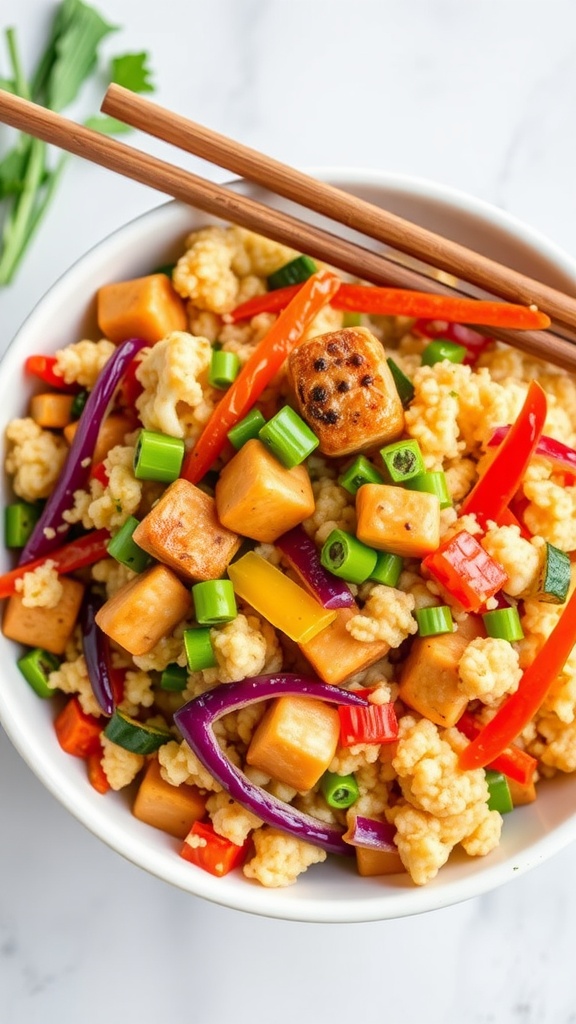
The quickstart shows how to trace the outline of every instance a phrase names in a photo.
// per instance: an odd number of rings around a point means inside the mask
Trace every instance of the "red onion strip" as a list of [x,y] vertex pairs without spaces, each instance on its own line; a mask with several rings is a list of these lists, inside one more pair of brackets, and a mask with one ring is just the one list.
[[398,853],[397,847],[394,842],[394,837],[396,833],[396,828],[388,822],[357,816],[346,834],[346,841],[355,847]]
[[347,584],[325,569],[320,560],[316,546],[301,527],[297,526],[281,536],[274,542],[294,570],[323,607],[329,609],[336,609],[354,605],[354,598]]
[[[126,341],[119,346],[104,367],[93,389],[90,393],[83,411],[65,464],[53,491],[48,500],[30,538],[21,553],[19,564],[42,557],[60,545],[70,526],[62,518],[62,513],[73,505],[73,493],[84,487],[90,471],[90,466],[100,426],[120,381],[132,359],[147,343],[143,339],[134,338]],[[45,529],[54,532],[54,536],[46,537]]]
[[88,592],[85,597],[82,606],[79,619],[81,628],[83,653],[85,659],[90,683],[95,697],[102,711],[108,716],[112,715],[115,705],[112,683],[109,670],[110,664],[109,639],[96,624],[95,616],[103,601],[92,592]]
[[[559,441],[546,435],[542,435],[535,449],[535,454],[540,455],[547,458],[560,468],[565,469],[576,474],[576,451],[572,448]],[[502,426],[496,428],[488,443],[489,447],[497,446],[502,442],[510,430],[510,426]]]
[[201,695],[175,712],[174,719],[184,738],[201,762],[214,778],[236,802],[256,815],[266,823],[335,854],[350,855],[354,850],[342,839],[343,829],[331,826],[286,804],[252,783],[223,753],[212,730],[213,723],[225,714],[253,703],[280,696],[307,696],[338,704],[353,705],[366,705],[365,701],[352,693],[313,679],[293,674],[250,677],[237,683],[223,684]]

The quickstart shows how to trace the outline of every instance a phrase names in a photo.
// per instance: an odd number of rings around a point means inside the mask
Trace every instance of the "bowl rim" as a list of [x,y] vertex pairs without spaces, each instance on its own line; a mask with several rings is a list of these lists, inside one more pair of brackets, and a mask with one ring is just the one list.
[[[128,861],[188,893],[228,908],[267,917],[310,923],[358,923],[399,918],[447,907],[483,894],[520,875],[560,851],[576,838],[576,815],[532,843],[518,855],[483,863],[480,870],[451,879],[421,887],[410,886],[385,891],[381,897],[359,897],[325,900],[307,895],[301,881],[288,892],[251,885],[243,878],[233,901],[222,881],[202,872],[190,874],[190,866],[175,855],[172,867],[167,871],[163,853],[153,844],[138,843],[122,826],[123,814],[110,814],[105,804],[87,801],[72,772],[68,773],[41,751],[39,756],[30,751],[24,710],[7,690],[0,689],[0,721],[8,737],[43,785],[80,823]],[[576,260],[534,228],[513,215],[467,193],[426,178],[351,166],[324,166],[312,168],[312,174],[335,185],[355,184],[416,196],[448,206],[506,233],[541,255],[553,266],[576,282]],[[29,313],[4,353],[1,364],[2,374],[12,375],[20,370],[19,342],[31,332],[36,334],[40,324],[77,276],[81,276],[110,251],[116,250],[120,235],[128,247],[131,237],[138,238],[143,231],[151,232],[155,224],[169,218],[171,208],[176,219],[187,207],[171,200],[159,204],[123,225],[90,248],[59,277]],[[232,187],[241,187],[246,184],[235,178]]]

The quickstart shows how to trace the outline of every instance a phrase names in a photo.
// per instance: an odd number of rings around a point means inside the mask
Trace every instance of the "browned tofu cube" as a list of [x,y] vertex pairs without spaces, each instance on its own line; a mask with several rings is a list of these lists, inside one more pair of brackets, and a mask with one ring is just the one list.
[[216,486],[215,497],[218,516],[226,526],[262,543],[270,543],[314,513],[315,503],[311,483],[306,469],[301,464],[287,469],[267,450],[260,440],[252,439],[246,443],[223,469]]
[[63,655],[67,643],[76,623],[84,593],[84,587],[80,582],[62,575],[60,581],[63,588],[63,594],[58,604],[54,608],[40,607],[25,607],[19,594],[14,595],[8,600],[4,614],[2,628],[4,635],[10,639],[32,647],[40,647],[56,655]]
[[132,655],[141,656],[153,649],[160,639],[170,634],[174,629],[190,612],[192,603],[191,594],[170,569],[163,565],[156,565],[135,577],[127,583],[99,609],[95,620],[103,632]]
[[365,328],[346,328],[309,339],[295,348],[288,358],[288,376],[298,411],[318,437],[320,451],[329,456],[342,456],[355,452],[372,450],[401,436],[404,426],[403,407],[388,365],[382,344]]
[[355,849],[358,873],[364,877],[402,873],[405,869],[403,865],[398,851],[384,850],[361,848]]
[[247,763],[298,791],[306,791],[312,788],[327,769],[335,754],[340,733],[340,719],[336,709],[321,701],[305,697],[285,696],[273,701],[254,732],[246,757]]
[[335,685],[339,685],[356,673],[367,668],[388,653],[389,645],[384,641],[363,642],[356,640],[346,628],[346,623],[359,612],[358,608],[345,607],[338,610],[335,620],[311,639],[298,645],[300,649],[312,666],[317,675],[325,682]]
[[136,543],[153,557],[169,566],[188,581],[202,581],[219,578],[224,574],[229,563],[241,544],[241,538],[223,525],[218,518],[214,499],[197,487],[184,479],[178,479],[172,483],[149,513],[144,518],[134,532],[133,536]]
[[162,778],[157,757],[150,761],[138,790],[133,806],[133,813],[136,818],[177,838],[184,839],[188,834],[194,822],[204,816],[205,810],[206,796],[202,795],[196,786],[184,783],[176,787],[167,782]]
[[448,727],[455,725],[468,704],[468,698],[460,691],[458,665],[466,646],[476,637],[485,635],[481,617],[470,615],[459,624],[456,632],[428,637],[417,637],[401,670],[399,696],[404,703],[439,726]]
[[183,300],[175,291],[169,278],[163,272],[144,277],[102,286],[97,292],[97,314],[99,326],[105,336],[115,343],[119,343],[131,337],[140,337],[150,344],[154,344],[173,331],[185,331],[187,327],[186,307]]

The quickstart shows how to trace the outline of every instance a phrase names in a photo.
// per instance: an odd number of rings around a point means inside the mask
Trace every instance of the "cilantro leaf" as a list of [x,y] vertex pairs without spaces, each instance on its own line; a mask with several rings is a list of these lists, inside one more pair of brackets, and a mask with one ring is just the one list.
[[112,60],[111,81],[125,88],[137,93],[154,92],[154,86],[150,79],[151,71],[147,64],[149,56],[145,51],[138,53],[127,53],[116,57]]

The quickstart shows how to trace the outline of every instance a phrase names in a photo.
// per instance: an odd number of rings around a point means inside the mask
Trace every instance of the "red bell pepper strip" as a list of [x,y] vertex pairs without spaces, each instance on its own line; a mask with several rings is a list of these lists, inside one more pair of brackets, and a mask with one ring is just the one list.
[[211,823],[195,821],[189,834],[200,840],[200,844],[194,847],[185,841],[180,852],[180,856],[206,871],[218,877],[222,877],[241,864],[245,857],[248,847],[248,841],[241,846],[239,846],[222,836],[216,833]]
[[508,577],[503,568],[486,552],[477,539],[464,529],[443,543],[422,561],[422,566],[440,585],[450,596],[459,602],[466,611],[477,612],[485,605],[486,601],[497,593],[507,581]]
[[101,735],[103,726],[96,717],[85,713],[82,709],[77,697],[73,697],[66,704],[55,720],[54,725],[58,741],[63,750],[74,756],[85,758],[93,754],[101,754]]
[[295,284],[256,295],[242,303],[229,313],[223,316],[225,322],[232,323],[249,319],[261,313],[280,313],[301,289],[301,284]]
[[[414,291],[404,289],[342,283],[331,303],[338,310],[377,315],[396,315],[466,324],[474,324],[512,329],[531,330],[546,329],[550,324],[550,318],[545,314],[530,307],[511,303],[460,298]],[[286,301],[287,294],[298,285],[290,288],[274,290],[250,300],[233,310],[227,318],[230,323],[253,316],[260,312],[277,312]]]
[[228,431],[246,414],[278,372],[292,349],[297,345],[316,316],[330,301],[339,287],[339,278],[327,271],[318,271],[305,282],[253,352],[231,386],[217,405],[194,448],[187,454],[180,476],[194,483],[198,482],[211,467],[226,445]]
[[416,333],[431,339],[443,338],[465,347],[468,352],[463,361],[467,365],[473,365],[486,347],[492,343],[493,339],[487,335],[481,334],[465,325],[441,320],[418,319],[411,327],[411,332]]
[[27,572],[31,572],[49,559],[56,563],[56,568],[59,574],[69,573],[107,557],[107,544],[110,538],[109,531],[102,529],[87,534],[51,552],[43,557],[21,565],[10,571],[0,576],[0,599],[11,596],[16,593],[15,583]]
[[24,364],[25,372],[38,378],[52,387],[63,391],[72,392],[76,392],[80,390],[79,385],[75,384],[68,385],[62,376],[56,373],[54,369],[56,365],[57,361],[55,357],[43,355],[32,355],[26,359]]
[[359,744],[378,744],[396,741],[398,734],[398,724],[393,703],[388,703],[383,705],[369,704],[365,706],[338,706],[338,712],[340,720],[340,744],[344,747],[349,747]]
[[483,767],[500,755],[514,740],[532,719],[543,703],[552,685],[561,671],[576,641],[576,589],[569,600],[557,623],[532,663],[524,672],[516,692],[509,697],[496,713],[493,719],[483,727],[479,734],[460,755],[460,766],[464,769]]
[[460,509],[460,515],[475,514],[483,527],[489,519],[498,522],[503,511],[508,505],[519,486],[526,468],[540,440],[547,413],[547,403],[544,391],[536,381],[531,381],[523,407],[516,420],[505,437],[492,462],[464,500]]
[[[511,779],[524,786],[531,783],[538,764],[537,760],[525,751],[511,743],[504,751],[486,766],[490,769],[501,772]],[[457,727],[469,740],[473,740],[482,730],[482,725],[468,712],[464,712],[457,723]]]
[[109,479],[107,471],[103,462],[99,462],[91,467],[89,477],[90,479],[94,479],[101,483],[104,488],[108,487]]

